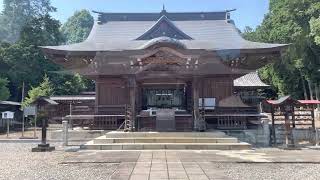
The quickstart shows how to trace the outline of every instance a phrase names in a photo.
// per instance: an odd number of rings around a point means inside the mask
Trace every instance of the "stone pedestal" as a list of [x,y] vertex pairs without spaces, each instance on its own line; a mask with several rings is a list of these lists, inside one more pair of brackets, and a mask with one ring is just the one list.
[[32,148],[32,152],[50,152],[56,149],[54,148],[56,147],[51,146],[48,144],[38,144],[38,147]]

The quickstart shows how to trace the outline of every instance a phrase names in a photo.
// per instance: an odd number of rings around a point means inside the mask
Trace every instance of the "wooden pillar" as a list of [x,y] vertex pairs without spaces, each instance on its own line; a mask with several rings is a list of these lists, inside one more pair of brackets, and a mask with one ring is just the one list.
[[[320,98],[320,90],[319,92],[320,88],[320,85],[318,84],[316,84],[316,97],[319,102]],[[320,111],[320,104],[317,104],[318,111]]]
[[295,120],[295,107],[296,106],[292,105],[292,128],[295,128],[296,127]]
[[315,130],[316,129],[315,124],[315,116],[314,112],[315,106],[313,105],[311,105],[311,111],[312,125],[312,130]]
[[275,145],[276,145],[276,139],[275,124],[274,111],[274,107],[275,106],[271,105],[271,110],[272,124],[272,133],[273,139],[272,144]]
[[136,78],[134,76],[130,76],[128,79],[129,91],[129,96],[131,112],[131,131],[135,130],[136,118],[136,88],[137,90]]
[[193,90],[193,115],[194,123],[193,121],[194,127],[195,128],[193,129],[198,130],[199,126],[199,80],[196,76],[195,78],[194,76],[192,84]]

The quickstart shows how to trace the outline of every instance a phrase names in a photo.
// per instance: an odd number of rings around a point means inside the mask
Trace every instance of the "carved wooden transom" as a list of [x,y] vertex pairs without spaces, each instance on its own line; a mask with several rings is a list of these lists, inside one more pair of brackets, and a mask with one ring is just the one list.
[[155,65],[176,65],[178,66],[185,65],[187,64],[189,60],[187,58],[181,57],[173,53],[166,51],[161,50],[147,57],[142,58],[137,60],[137,62],[133,64],[138,66]]

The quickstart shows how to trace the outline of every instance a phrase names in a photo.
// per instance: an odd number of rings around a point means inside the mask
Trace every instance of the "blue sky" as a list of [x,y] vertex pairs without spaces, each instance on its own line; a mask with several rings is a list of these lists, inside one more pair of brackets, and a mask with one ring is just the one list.
[[[53,6],[57,7],[57,12],[52,15],[58,19],[62,22],[65,22],[76,10],[87,9],[91,11],[93,10],[109,12],[160,12],[163,4],[164,4],[168,12],[179,11],[177,12],[186,11],[219,11],[229,9],[237,9],[231,16],[239,29],[243,30],[245,26],[255,27],[261,23],[265,14],[268,12],[268,8],[269,0],[51,0]],[[0,0],[1,5],[4,0]]]

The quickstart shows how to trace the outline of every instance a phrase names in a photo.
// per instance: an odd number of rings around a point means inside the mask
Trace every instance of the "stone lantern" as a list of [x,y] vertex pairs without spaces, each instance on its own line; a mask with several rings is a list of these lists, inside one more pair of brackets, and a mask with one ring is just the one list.
[[48,120],[50,116],[50,112],[53,110],[55,105],[58,105],[58,103],[46,97],[39,97],[32,103],[36,108],[36,117],[40,117],[37,115],[41,114],[42,120],[42,133],[41,144],[38,144],[38,146],[34,148],[32,148],[32,152],[44,152],[51,151],[55,150],[55,147],[49,145],[51,144],[47,143],[47,132]]

